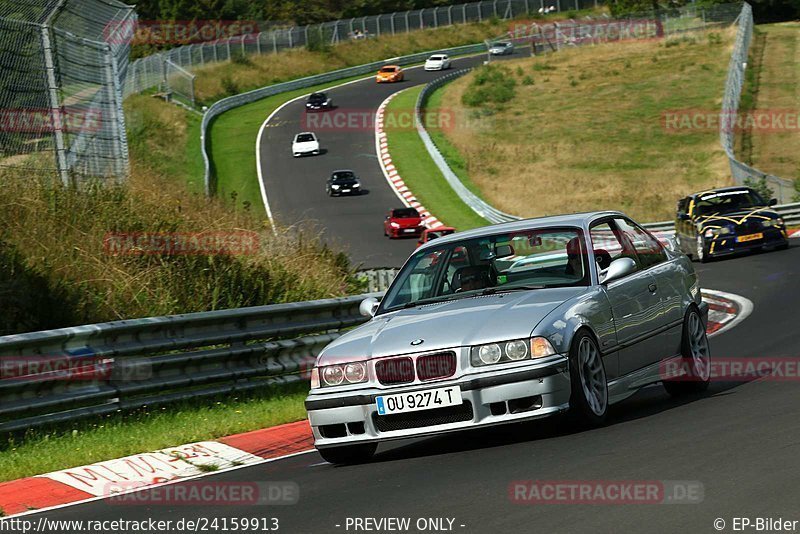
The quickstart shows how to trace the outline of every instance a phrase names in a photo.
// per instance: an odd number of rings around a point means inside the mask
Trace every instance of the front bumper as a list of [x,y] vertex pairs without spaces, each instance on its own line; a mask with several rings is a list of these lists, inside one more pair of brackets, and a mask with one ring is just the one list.
[[[422,233],[424,231],[424,227],[406,228],[394,228],[390,227],[388,232],[389,236],[393,238],[410,237],[419,237]],[[405,230],[413,230],[413,232],[408,232]]]
[[314,149],[310,150],[299,150],[293,151],[293,155],[296,157],[306,156],[311,155],[317,155],[321,152],[320,151],[319,149]]
[[[556,355],[541,363],[512,370],[494,370],[463,376],[457,379],[433,381],[429,383],[387,388],[377,387],[364,388],[356,393],[352,391],[329,394],[319,392],[310,394],[305,403],[317,448],[409,438],[541,418],[564,411],[569,407],[570,381],[567,356]],[[460,386],[464,404],[454,409],[442,408],[399,414],[410,417],[382,416],[377,415],[376,397],[380,395],[406,393],[454,385]]]
[[788,237],[784,228],[771,227],[762,229],[763,238],[750,241],[737,242],[737,236],[733,235],[721,235],[707,240],[707,253],[709,257],[717,257],[735,254],[765,248],[770,248],[788,244]]

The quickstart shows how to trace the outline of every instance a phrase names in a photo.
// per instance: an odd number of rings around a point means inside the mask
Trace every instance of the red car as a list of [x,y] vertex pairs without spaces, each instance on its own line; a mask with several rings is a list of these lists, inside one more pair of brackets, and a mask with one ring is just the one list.
[[391,210],[384,220],[384,235],[390,238],[396,238],[408,236],[418,236],[423,232],[424,228],[420,214],[415,208],[397,208]]
[[418,241],[417,247],[421,246],[426,243],[434,239],[455,233],[456,229],[452,227],[444,226],[440,226],[435,228],[427,228],[422,232]]

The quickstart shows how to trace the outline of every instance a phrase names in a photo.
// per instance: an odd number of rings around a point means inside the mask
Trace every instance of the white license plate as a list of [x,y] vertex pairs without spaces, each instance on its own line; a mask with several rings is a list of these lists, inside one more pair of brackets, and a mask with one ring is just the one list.
[[414,233],[415,231],[415,229],[404,229],[404,232],[407,233]]
[[342,192],[345,193],[349,193],[352,191],[349,189],[343,189]]
[[376,401],[377,410],[379,415],[384,415],[425,410],[457,405],[462,404],[462,400],[461,391],[459,386],[448,387],[390,395],[377,396]]

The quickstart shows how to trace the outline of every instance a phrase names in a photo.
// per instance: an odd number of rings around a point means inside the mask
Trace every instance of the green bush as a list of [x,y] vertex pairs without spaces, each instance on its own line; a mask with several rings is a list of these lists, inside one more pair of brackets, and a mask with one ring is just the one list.
[[746,186],[755,189],[766,201],[774,197],[774,193],[767,183],[766,177],[762,177],[758,179],[750,178],[745,179],[744,184]]
[[231,96],[240,93],[240,89],[238,85],[230,76],[225,76],[221,78],[221,82],[224,92],[227,96]]
[[462,96],[462,103],[469,107],[477,107],[485,105],[501,104],[514,99],[516,83],[510,70],[506,67],[491,65],[487,65],[477,68],[472,78],[469,85]]

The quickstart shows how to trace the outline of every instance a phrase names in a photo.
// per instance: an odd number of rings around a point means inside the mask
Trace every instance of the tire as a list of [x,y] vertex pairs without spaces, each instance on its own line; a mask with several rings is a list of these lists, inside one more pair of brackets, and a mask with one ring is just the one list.
[[693,256],[698,261],[702,263],[707,263],[709,259],[708,255],[706,252],[704,238],[698,234],[696,240],[695,252]]
[[786,242],[782,244],[775,247],[775,250],[786,250],[789,248],[789,244],[788,239]]
[[317,449],[324,460],[332,464],[345,465],[349,465],[365,463],[371,460],[377,448],[377,444],[364,444],[344,446],[329,448]]
[[583,426],[598,426],[603,424],[606,418],[608,409],[608,392],[606,376],[601,354],[593,337],[586,331],[580,331],[573,340],[570,348],[569,361],[571,387],[570,406],[570,416]]
[[703,392],[708,388],[710,381],[711,356],[705,327],[698,310],[693,305],[687,313],[684,320],[681,347],[681,351],[683,368],[688,372],[688,376],[683,376],[675,380],[667,380],[663,381],[664,388],[673,398]]

